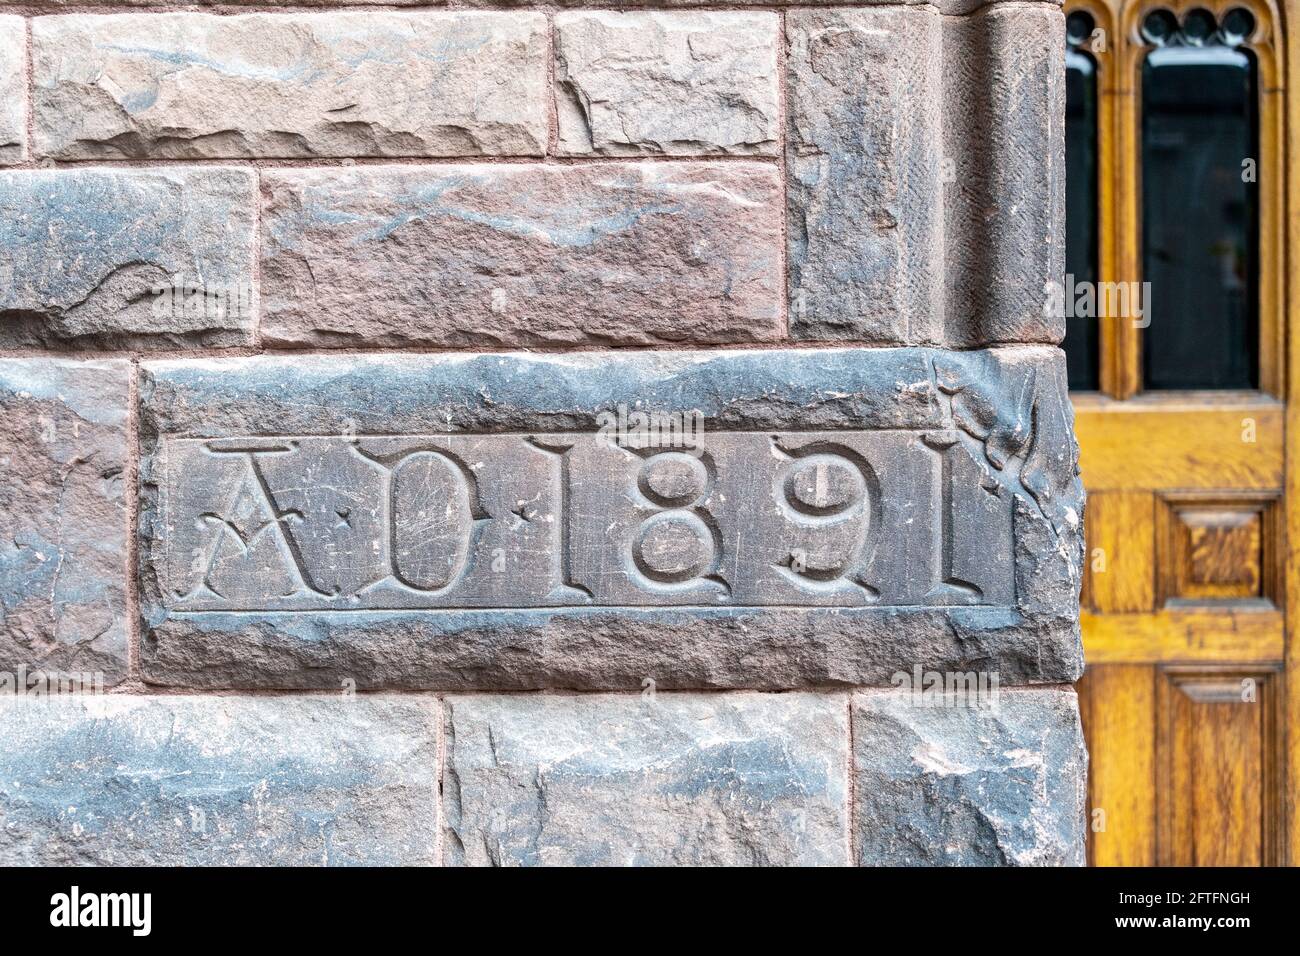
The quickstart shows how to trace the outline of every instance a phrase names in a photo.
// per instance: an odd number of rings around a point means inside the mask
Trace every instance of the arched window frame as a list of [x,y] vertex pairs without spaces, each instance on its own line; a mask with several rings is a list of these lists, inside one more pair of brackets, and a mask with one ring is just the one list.
[[[1286,177],[1284,144],[1286,76],[1280,34],[1282,19],[1277,4],[1266,0],[1066,0],[1066,14],[1079,10],[1090,13],[1104,38],[1104,46],[1089,42],[1079,47],[1091,55],[1097,64],[1098,121],[1098,269],[1100,282],[1142,282],[1141,163],[1141,80],[1143,61],[1151,48],[1140,34],[1141,23],[1152,10],[1168,10],[1181,20],[1185,12],[1198,8],[1209,10],[1218,20],[1231,8],[1242,7],[1253,13],[1257,26],[1244,45],[1256,56],[1259,94],[1259,153],[1256,170],[1259,193],[1259,251],[1260,391],[1281,397],[1285,389]],[[1102,395],[1128,400],[1142,391],[1142,330],[1125,319],[1102,319],[1099,331],[1099,378]]]

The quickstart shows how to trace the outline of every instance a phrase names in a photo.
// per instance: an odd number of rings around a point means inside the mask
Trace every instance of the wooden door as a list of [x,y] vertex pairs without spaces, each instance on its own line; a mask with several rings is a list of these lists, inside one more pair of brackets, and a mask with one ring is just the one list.
[[[1165,295],[1164,311],[1102,316],[1091,334],[1072,318],[1067,336],[1072,371],[1087,389],[1074,394],[1086,504],[1087,556],[1081,618],[1088,671],[1077,686],[1091,758],[1089,862],[1095,865],[1277,865],[1292,859],[1296,762],[1298,695],[1286,680],[1293,655],[1297,560],[1287,541],[1300,542],[1300,497],[1294,494],[1295,377],[1296,335],[1286,322],[1288,219],[1284,30],[1282,10],[1255,0],[1130,3],[1074,0],[1065,9],[1088,14],[1072,22],[1071,56],[1087,56],[1081,75],[1096,86],[1086,122],[1095,125],[1095,184],[1086,199],[1071,191],[1071,217],[1090,203],[1097,209],[1091,238],[1073,222],[1073,263],[1097,281],[1142,281],[1146,272],[1166,275],[1149,296]],[[1183,116],[1161,126],[1167,75],[1201,60],[1143,62],[1160,45],[1196,47],[1199,39],[1227,47],[1253,86],[1226,84],[1253,105],[1252,180],[1240,190],[1250,215],[1233,263],[1233,281],[1248,278],[1223,300],[1195,294],[1204,269],[1172,286],[1170,277],[1205,251],[1169,249],[1171,239],[1196,245],[1202,217],[1219,213],[1194,205],[1204,183],[1190,183],[1186,224],[1152,222],[1170,215],[1161,197],[1174,197],[1160,163],[1179,174],[1180,149],[1221,150],[1236,132],[1219,130],[1198,147],[1178,139]],[[1228,387],[1177,387],[1182,368],[1201,364]],[[1144,146],[1143,136],[1169,140],[1168,154]],[[1207,12],[1219,33],[1207,41],[1199,9]],[[1223,353],[1234,349],[1247,359],[1234,373]],[[1145,21],[1153,10],[1168,11],[1173,20]],[[1090,334],[1091,355],[1080,358],[1082,336]],[[1182,348],[1188,357],[1183,365],[1168,358]],[[1080,251],[1080,242],[1092,241],[1090,262]],[[1215,308],[1234,313],[1216,326]],[[1178,329],[1183,315],[1196,330]]]

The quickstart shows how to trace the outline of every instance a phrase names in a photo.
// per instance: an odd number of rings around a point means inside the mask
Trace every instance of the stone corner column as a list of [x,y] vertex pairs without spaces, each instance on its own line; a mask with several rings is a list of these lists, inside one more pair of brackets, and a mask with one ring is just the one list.
[[[970,645],[957,658],[939,659],[928,644],[897,624],[888,635],[895,672],[853,696],[854,860],[861,864],[1081,865],[1084,861],[1086,757],[1072,682],[1083,670],[1078,618],[1083,548],[1083,501],[1060,343],[1064,324],[1045,310],[1048,287],[1064,273],[1063,14],[1055,3],[993,3],[790,10],[786,15],[787,117],[785,145],[791,335],[798,339],[904,347],[927,346],[935,395],[958,433],[953,448],[978,449],[969,479],[994,497],[954,502],[953,521],[936,540],[968,541],[971,568],[997,560],[995,538],[958,530],[1004,492],[1014,501],[1017,608],[1000,640],[1002,650],[1022,643],[1045,651],[1053,665],[1024,672]],[[950,563],[953,599],[960,602],[962,574]],[[958,633],[967,634],[960,610],[948,618]]]

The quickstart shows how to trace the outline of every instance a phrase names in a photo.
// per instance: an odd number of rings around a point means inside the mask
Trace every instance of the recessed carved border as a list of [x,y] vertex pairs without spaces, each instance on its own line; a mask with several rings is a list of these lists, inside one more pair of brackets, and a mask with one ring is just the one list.
[[[1156,512],[1156,567],[1157,607],[1176,609],[1199,607],[1247,610],[1275,610],[1281,606],[1284,584],[1280,562],[1282,526],[1281,492],[1188,491],[1158,493]],[[1214,519],[1230,520],[1233,516],[1254,517],[1258,524],[1258,553],[1253,558],[1255,567],[1239,569],[1236,579],[1224,579],[1217,590],[1212,581],[1194,582],[1188,572],[1198,558],[1191,552],[1187,534],[1191,521],[1208,528]],[[1247,577],[1254,579],[1249,594],[1231,594],[1233,584],[1240,587]]]
[[[1282,727],[1282,665],[1177,664],[1160,666],[1156,673],[1155,739],[1156,761],[1156,865],[1203,865],[1220,861],[1195,858],[1191,831],[1194,811],[1190,789],[1202,781],[1205,768],[1195,768],[1191,749],[1196,743],[1188,736],[1198,726],[1211,727],[1201,716],[1184,715],[1188,720],[1179,720],[1180,707],[1221,705],[1256,706],[1260,707],[1259,746],[1259,865],[1274,866],[1282,863],[1284,824],[1281,786],[1284,762]],[[1223,752],[1218,758],[1230,764],[1241,755]]]
[[[666,688],[881,686],[919,661],[928,668],[996,672],[1003,685],[1074,681],[1083,667],[1077,615],[1083,506],[1060,350],[1022,347],[957,353],[926,349],[807,349],[533,354],[282,356],[143,363],[140,390],[141,675],[149,683],[208,687],[321,688],[352,680],[357,688],[620,689],[651,677]],[[398,558],[356,575],[329,550],[369,529],[368,503],[394,496],[302,495],[365,469],[392,483],[400,514],[411,515],[410,489],[465,489],[446,452],[473,466],[484,512],[459,506],[459,535],[404,533],[366,532]],[[701,503],[691,480],[701,470],[672,451],[647,474],[630,451],[606,449],[607,467],[573,457],[597,452],[596,435],[623,412],[699,416],[701,448],[716,466]],[[742,553],[706,512],[741,525],[775,521],[812,537],[749,560],[792,597],[759,605],[742,591],[768,585],[725,564]],[[299,566],[271,519],[288,522],[295,544],[316,533],[322,558],[308,569],[317,592],[265,602],[258,569]],[[572,582],[572,605],[485,584],[495,559],[550,560],[529,583]],[[854,479],[854,454],[869,462],[892,506],[917,512],[910,533],[882,534],[908,518],[880,507],[881,547],[873,552],[869,513],[831,513],[865,488],[864,506],[882,498],[865,469]],[[257,452],[270,496],[248,484],[249,437],[299,440],[298,456]],[[481,547],[468,573],[462,549],[478,527],[484,539],[506,527],[537,540],[537,548]],[[226,574],[209,577],[228,602],[192,588],[208,573],[219,534]],[[945,507],[942,462],[950,458],[952,482],[976,507]],[[217,468],[231,497],[213,502],[200,468]],[[567,548],[543,516],[573,515],[572,537]],[[921,568],[934,570],[949,592],[910,596],[927,579]],[[244,561],[240,544],[268,543],[265,563]],[[561,436],[573,436],[571,481],[565,482]],[[382,468],[343,450],[354,439]],[[249,509],[227,507],[242,485]],[[335,614],[356,593],[367,606]],[[915,463],[923,466],[914,478],[890,475]],[[840,606],[842,594],[862,595],[855,606]],[[889,450],[877,442],[922,443]],[[781,514],[753,511],[762,500]],[[607,537],[615,519],[626,533]]]

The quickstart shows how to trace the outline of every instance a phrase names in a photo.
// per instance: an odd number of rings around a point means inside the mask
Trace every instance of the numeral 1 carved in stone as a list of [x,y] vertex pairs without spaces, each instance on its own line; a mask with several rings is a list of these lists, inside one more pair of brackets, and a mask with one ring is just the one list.
[[573,447],[572,443],[554,443],[538,437],[530,437],[527,443],[551,458],[553,465],[553,499],[556,503],[557,512],[552,519],[552,538],[554,553],[553,567],[557,580],[551,594],[567,603],[575,600],[581,603],[590,603],[593,597],[590,589],[573,580],[569,522],[571,491],[571,466],[569,454]]
[[925,598],[926,603],[940,605],[1002,603],[1012,599],[1013,545],[1011,538],[1010,496],[989,465],[978,463],[975,450],[969,449],[957,431],[927,433],[922,441],[936,459],[936,488],[934,525],[935,583]]

